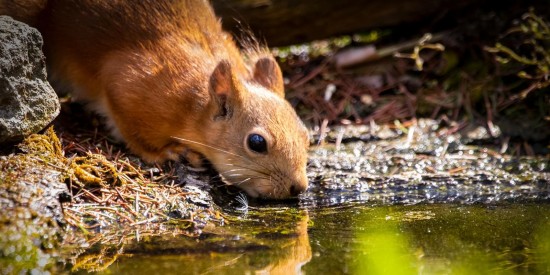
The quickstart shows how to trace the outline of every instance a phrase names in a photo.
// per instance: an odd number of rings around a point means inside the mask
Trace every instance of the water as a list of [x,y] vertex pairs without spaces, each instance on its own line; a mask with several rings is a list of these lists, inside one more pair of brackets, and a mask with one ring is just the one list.
[[148,236],[124,245],[124,252],[102,273],[181,274],[253,274],[257,273],[288,274],[300,273],[311,274],[381,274],[400,273],[445,274],[454,273],[465,274],[474,271],[481,273],[544,273],[550,271],[550,205],[543,203],[523,203],[519,204],[483,205],[464,205],[438,204],[407,206],[399,205],[385,206],[352,205],[348,206],[312,209],[282,208],[255,208],[226,226],[204,234],[198,240],[176,235]]

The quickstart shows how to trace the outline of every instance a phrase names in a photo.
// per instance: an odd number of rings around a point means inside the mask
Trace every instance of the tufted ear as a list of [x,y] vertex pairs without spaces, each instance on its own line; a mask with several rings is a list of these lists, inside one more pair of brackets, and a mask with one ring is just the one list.
[[254,69],[254,80],[259,84],[271,91],[284,98],[284,84],[281,70],[275,60],[271,58],[260,58],[256,63]]
[[210,78],[210,83],[209,90],[212,100],[215,104],[216,111],[214,117],[215,119],[231,117],[234,108],[240,104],[242,95],[240,91],[242,90],[240,83],[236,78],[232,70],[231,65],[227,60],[222,60],[215,68]]

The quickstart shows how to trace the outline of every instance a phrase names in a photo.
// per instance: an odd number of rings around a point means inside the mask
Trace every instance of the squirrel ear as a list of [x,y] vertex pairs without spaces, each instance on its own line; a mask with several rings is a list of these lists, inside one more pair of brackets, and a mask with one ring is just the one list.
[[269,90],[270,90],[282,97],[284,97],[284,84],[281,70],[280,68],[274,59],[266,57],[257,60],[254,70],[254,80],[261,85]]
[[231,64],[226,60],[222,60],[215,68],[210,78],[210,85],[209,90],[213,101],[218,109],[214,118],[226,117],[230,117],[232,113],[234,106],[240,102],[240,97],[239,84],[232,71]]

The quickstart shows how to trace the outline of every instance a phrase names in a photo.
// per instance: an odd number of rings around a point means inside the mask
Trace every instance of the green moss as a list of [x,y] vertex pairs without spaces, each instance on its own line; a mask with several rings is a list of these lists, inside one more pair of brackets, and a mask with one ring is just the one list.
[[48,135],[33,135],[23,142],[19,147],[25,154],[13,154],[0,159],[0,216],[0,267],[2,267],[2,273],[16,274],[20,273],[54,271],[57,258],[57,251],[62,233],[61,229],[57,224],[61,216],[56,216],[56,211],[48,209],[49,205],[55,204],[57,198],[47,198],[47,189],[49,184],[54,185],[62,180],[61,171],[57,169],[61,153],[60,144],[52,130],[48,130]]

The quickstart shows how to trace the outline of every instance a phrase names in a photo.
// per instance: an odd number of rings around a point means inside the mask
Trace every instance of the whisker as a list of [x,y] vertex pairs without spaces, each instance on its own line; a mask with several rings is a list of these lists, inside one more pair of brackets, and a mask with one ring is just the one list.
[[234,183],[232,184],[237,186],[242,184],[250,180],[252,178],[248,178],[244,180],[239,182]]
[[245,174],[241,174],[235,173],[237,174],[228,174],[223,176],[232,177],[239,177],[244,175]]
[[200,142],[187,139],[173,136],[170,137],[178,140],[195,144],[207,147],[224,153],[242,158],[248,161],[250,161],[250,160],[243,156],[227,151],[217,147],[213,146]]
[[[232,163],[233,164],[229,165],[237,168],[242,168],[244,170],[249,170],[257,173],[260,174],[267,176],[270,174],[267,172],[262,171],[254,168],[255,167],[250,166],[240,165]],[[221,163],[220,165],[226,165],[225,163]],[[233,170],[235,169],[230,169]]]
[[247,211],[249,207],[248,201],[248,197],[244,194],[242,193],[238,193],[240,194],[236,196],[235,199],[237,202],[241,203],[242,206],[237,208],[237,210],[243,211]]
[[171,138],[184,142],[187,142],[213,149],[226,154],[238,157],[248,162],[252,163],[261,167],[267,170],[271,170],[269,168],[259,163],[257,163],[244,156],[237,154],[228,151],[211,145],[196,141],[174,136],[171,136]]
[[238,165],[239,169],[231,169],[226,171],[220,172],[218,172],[218,175],[224,176],[228,176],[229,173],[231,173],[239,171],[245,172],[244,174],[249,174],[251,173],[246,173],[247,170],[259,176],[268,177],[269,175],[268,173],[257,170],[251,167],[239,166]]
[[255,175],[245,174],[234,174],[232,175],[228,175],[223,177],[229,181],[232,179],[238,178],[242,178],[247,177],[255,179],[262,179],[269,180],[269,178],[268,177],[264,177]]
[[238,168],[236,169],[231,169],[220,173],[218,174],[223,174],[239,171],[246,171],[251,169],[242,168]]

